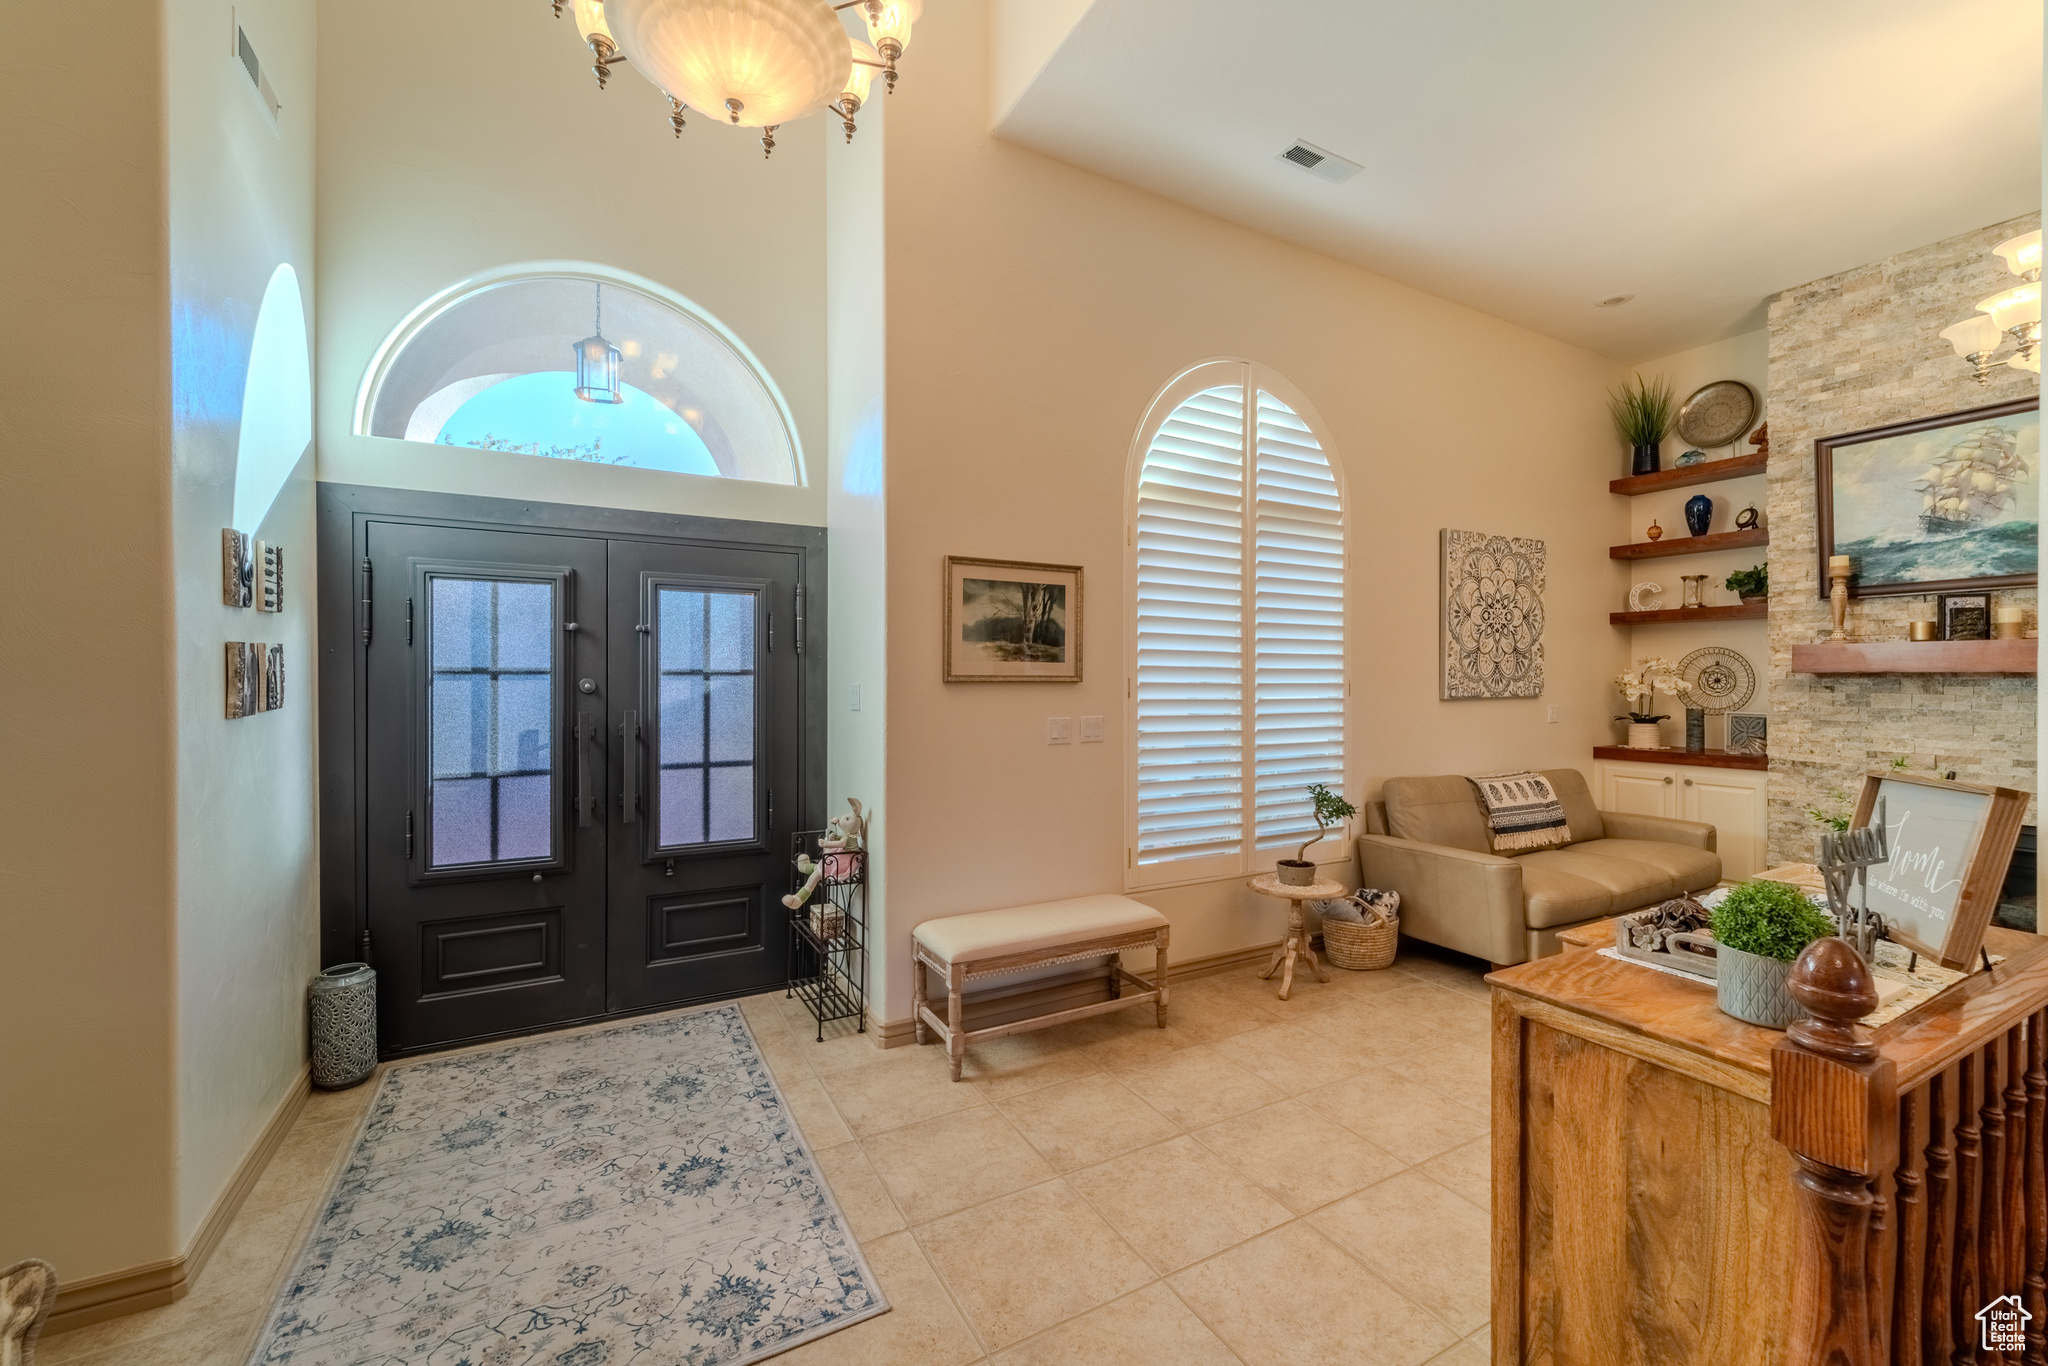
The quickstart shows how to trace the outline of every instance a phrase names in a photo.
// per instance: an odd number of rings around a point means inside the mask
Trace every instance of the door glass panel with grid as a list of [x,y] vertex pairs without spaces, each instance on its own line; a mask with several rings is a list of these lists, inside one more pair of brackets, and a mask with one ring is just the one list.
[[657,795],[657,841],[663,849],[754,839],[756,814],[756,593],[663,586],[657,590],[658,749],[660,774]]
[[554,584],[436,575],[428,576],[428,748],[430,767],[428,865],[437,868],[551,858],[555,851],[552,800],[554,786],[555,598]]

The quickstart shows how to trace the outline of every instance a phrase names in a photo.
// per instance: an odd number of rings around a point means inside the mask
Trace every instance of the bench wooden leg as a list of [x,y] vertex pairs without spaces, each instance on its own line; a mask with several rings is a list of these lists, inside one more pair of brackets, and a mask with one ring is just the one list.
[[926,972],[923,960],[913,951],[913,1007],[916,1044],[921,1045],[927,1044],[929,1032],[923,1014],[926,1004]]
[[1155,971],[1154,984],[1157,992],[1156,1011],[1157,1027],[1164,1028],[1167,1023],[1168,1001],[1168,964],[1169,928],[1160,928],[1155,937]]
[[957,963],[948,966],[948,1015],[949,1037],[947,1041],[952,1081],[960,1081],[964,1054],[962,993],[964,985],[964,966]]
[[1121,984],[1120,980],[1121,958],[1120,952],[1113,952],[1107,958],[1107,983],[1109,999],[1119,999],[1121,995]]

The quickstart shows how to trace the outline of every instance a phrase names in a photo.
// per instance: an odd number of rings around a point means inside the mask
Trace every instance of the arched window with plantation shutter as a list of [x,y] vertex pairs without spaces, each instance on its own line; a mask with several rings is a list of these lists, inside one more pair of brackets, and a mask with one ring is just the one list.
[[1346,685],[1343,505],[1340,481],[1308,405],[1283,379],[1249,361],[1218,361],[1192,368],[1163,390],[1138,433],[1130,509],[1133,658],[1127,882],[1138,887],[1260,871],[1316,830],[1306,789],[1314,782],[1343,788]]

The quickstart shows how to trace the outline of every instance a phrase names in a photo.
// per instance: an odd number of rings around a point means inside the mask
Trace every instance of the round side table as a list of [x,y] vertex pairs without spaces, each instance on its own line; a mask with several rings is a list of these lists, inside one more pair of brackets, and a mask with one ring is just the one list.
[[1266,971],[1260,974],[1261,980],[1269,980],[1277,970],[1283,974],[1278,999],[1289,1000],[1293,983],[1296,958],[1304,960],[1319,982],[1329,981],[1310,944],[1310,937],[1303,924],[1302,901],[1338,899],[1348,895],[1350,890],[1335,881],[1319,880],[1303,887],[1281,884],[1273,874],[1251,879],[1248,885],[1255,893],[1287,900],[1289,904],[1289,926],[1286,939]]

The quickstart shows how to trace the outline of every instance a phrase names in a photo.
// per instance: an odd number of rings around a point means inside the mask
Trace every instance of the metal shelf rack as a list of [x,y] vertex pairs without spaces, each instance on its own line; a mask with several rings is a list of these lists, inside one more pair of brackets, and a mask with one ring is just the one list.
[[[825,1024],[852,1018],[860,1032],[866,1032],[867,918],[867,862],[865,849],[834,854],[834,862],[847,861],[852,865],[840,875],[822,877],[807,905],[791,913],[788,995],[802,1001],[817,1022],[817,1041],[822,1042]],[[796,856],[805,854],[822,863],[828,854],[819,845],[829,830],[796,831],[791,837],[792,892],[803,885],[794,869]]]

